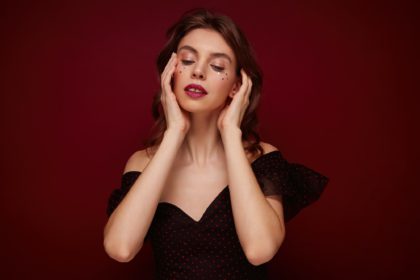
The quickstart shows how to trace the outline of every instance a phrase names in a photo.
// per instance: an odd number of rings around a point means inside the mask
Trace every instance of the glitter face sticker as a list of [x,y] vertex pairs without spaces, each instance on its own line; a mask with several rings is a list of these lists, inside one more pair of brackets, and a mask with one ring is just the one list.
[[186,65],[178,64],[176,71],[180,74],[182,74],[183,70],[184,72],[186,68],[185,66]]
[[[192,71],[194,71],[194,68],[188,68],[196,63],[194,58],[185,57],[185,58],[181,55],[175,71],[177,75],[181,75],[182,73],[186,73]],[[229,76],[227,71],[223,65],[219,65],[219,63],[211,63],[206,66],[210,68],[208,68],[207,73],[211,75],[210,76],[214,75],[210,73],[216,73],[219,78],[224,81],[225,80],[229,80]]]
[[221,71],[223,72],[217,72],[217,73],[221,78],[222,80],[226,80],[224,79],[228,80],[228,73],[226,72]]

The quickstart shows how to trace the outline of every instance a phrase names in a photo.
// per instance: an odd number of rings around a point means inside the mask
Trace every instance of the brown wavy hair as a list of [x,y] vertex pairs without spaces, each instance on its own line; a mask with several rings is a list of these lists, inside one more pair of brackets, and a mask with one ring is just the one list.
[[[167,63],[171,56],[172,52],[176,52],[179,43],[186,34],[194,29],[201,28],[214,30],[220,34],[232,49],[236,57],[237,63],[236,75],[240,77],[240,69],[242,68],[252,80],[252,90],[250,94],[248,106],[241,123],[242,139],[247,144],[244,149],[253,155],[257,153],[263,154],[263,150],[260,144],[260,138],[257,132],[258,121],[256,111],[260,98],[262,86],[262,72],[255,58],[254,52],[244,34],[240,29],[229,17],[204,8],[195,8],[184,13],[178,21],[167,30],[166,35],[168,39],[164,47],[159,54],[156,62],[159,75],[159,79]],[[151,136],[144,141],[149,156],[149,148],[153,154],[162,140],[166,129],[166,120],[160,100],[161,93],[161,89],[153,96],[152,111],[152,115],[155,121],[152,130]]]

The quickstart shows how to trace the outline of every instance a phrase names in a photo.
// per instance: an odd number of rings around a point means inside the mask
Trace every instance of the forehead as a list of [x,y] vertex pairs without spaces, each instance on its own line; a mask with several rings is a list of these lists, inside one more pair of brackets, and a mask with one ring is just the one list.
[[183,37],[179,43],[178,49],[183,46],[188,45],[192,47],[197,50],[200,55],[204,55],[212,53],[226,53],[233,61],[235,58],[234,53],[230,47],[219,33],[213,30],[209,29],[205,29],[199,28],[201,29],[195,29],[189,32]]

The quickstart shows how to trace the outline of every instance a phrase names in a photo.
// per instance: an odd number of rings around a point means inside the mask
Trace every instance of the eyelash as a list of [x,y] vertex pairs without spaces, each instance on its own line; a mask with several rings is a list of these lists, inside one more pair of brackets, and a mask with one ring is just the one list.
[[[225,69],[223,67],[215,66],[216,65],[211,65],[215,70],[217,72],[221,72]],[[190,64],[194,63],[194,61],[186,60],[181,60],[184,65],[192,65]]]

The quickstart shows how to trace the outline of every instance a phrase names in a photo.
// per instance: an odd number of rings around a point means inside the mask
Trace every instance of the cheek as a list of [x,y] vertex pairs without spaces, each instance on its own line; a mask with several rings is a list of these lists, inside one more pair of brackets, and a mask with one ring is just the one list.
[[175,69],[174,73],[173,74],[173,90],[176,95],[181,93],[182,92],[183,92],[182,86],[185,82],[185,80],[187,76],[187,70],[185,66],[181,64],[178,64]]
[[229,74],[226,72],[217,72],[218,79],[224,81],[228,81],[229,79]]
[[180,75],[185,74],[186,66],[181,64],[180,62],[176,67],[175,71],[175,75]]
[[173,74],[174,75],[173,77],[175,86],[177,85],[181,78],[182,79],[186,74],[186,70],[185,66],[178,64],[180,65],[177,65],[175,70]]
[[214,82],[217,83],[217,86],[221,92],[228,92],[232,88],[234,81],[235,80],[231,77],[231,73],[227,72],[217,72],[214,76]]

